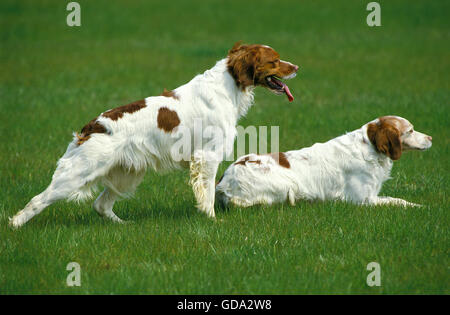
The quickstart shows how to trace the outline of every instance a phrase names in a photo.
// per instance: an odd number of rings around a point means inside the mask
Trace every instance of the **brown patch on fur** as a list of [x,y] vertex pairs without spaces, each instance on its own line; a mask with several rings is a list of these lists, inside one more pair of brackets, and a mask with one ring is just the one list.
[[378,152],[385,154],[393,160],[397,160],[401,157],[402,151],[402,146],[400,136],[400,132],[392,120],[384,120],[380,119],[379,123],[371,123],[368,125],[367,132],[368,137],[372,144],[374,145]]
[[247,156],[246,157],[234,163],[234,165],[241,165],[245,166],[247,162],[252,163],[259,164],[260,166],[261,162],[260,160],[250,160],[250,158],[251,157]]
[[408,127],[408,125],[405,121],[394,116],[381,116],[383,117],[379,117],[379,121],[381,124],[386,123],[384,124],[389,124],[396,128],[400,131],[400,133],[404,132]]
[[173,90],[166,90],[164,87],[164,90],[162,94],[161,95],[161,96],[170,97],[175,98],[173,99],[179,100],[179,96],[177,96]]
[[[135,102],[112,109],[102,114],[101,116],[109,118],[112,120],[117,120],[123,117],[124,113],[132,113],[137,111],[145,107],[145,100],[142,100]],[[105,127],[97,121],[98,117],[96,117],[83,127],[80,134],[76,134],[78,139],[77,144],[80,145],[89,140],[90,136],[95,133],[106,133],[107,131]]]
[[180,120],[176,112],[171,110],[166,107],[161,107],[158,112],[157,121],[158,128],[162,129],[166,132],[170,132],[176,127],[180,124]]
[[140,100],[135,102],[115,108],[107,111],[102,114],[103,117],[106,117],[114,121],[119,119],[123,117],[124,113],[133,113],[145,107],[146,107],[145,100]]
[[78,137],[77,145],[80,145],[87,141],[93,133],[106,133],[107,131],[105,127],[95,120],[99,119],[96,117],[83,127],[80,134],[76,133],[77,139]]
[[273,153],[269,154],[279,165],[286,168],[290,168],[290,164],[285,153],[284,152],[280,152],[278,153]]
[[246,162],[247,160],[248,162],[248,158],[247,157],[242,160],[238,161],[237,161],[233,164],[235,165],[241,165],[245,166]]
[[[264,154],[270,156],[281,166],[286,168],[290,168],[290,164],[285,153],[281,152],[280,153],[276,153]],[[250,156],[246,156],[246,157],[234,163],[234,165],[243,165],[245,166],[247,162],[250,163],[261,164],[261,160],[250,160]]]
[[229,72],[235,80],[238,87],[239,87],[243,90],[248,86],[254,86],[258,85],[268,87],[265,78],[269,76],[276,76],[280,78],[287,76],[296,72],[298,67],[288,62],[280,61],[280,56],[276,51],[269,47],[261,45],[242,45],[241,42],[237,42],[228,53],[228,60],[227,64]]

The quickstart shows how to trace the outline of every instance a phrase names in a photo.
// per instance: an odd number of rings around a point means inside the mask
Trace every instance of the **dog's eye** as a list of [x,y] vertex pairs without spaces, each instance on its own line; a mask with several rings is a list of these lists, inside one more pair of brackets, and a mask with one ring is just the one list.
[[413,133],[413,129],[411,129],[410,128],[409,133]]

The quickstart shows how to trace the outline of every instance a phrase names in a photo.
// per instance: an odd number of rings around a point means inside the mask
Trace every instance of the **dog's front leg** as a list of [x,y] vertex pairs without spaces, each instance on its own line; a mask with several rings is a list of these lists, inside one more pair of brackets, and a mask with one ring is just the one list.
[[190,167],[190,180],[197,203],[197,208],[201,211],[207,214],[210,218],[215,218],[214,204],[215,196],[215,179],[218,167],[220,162],[214,155],[203,152],[196,152],[191,160]]

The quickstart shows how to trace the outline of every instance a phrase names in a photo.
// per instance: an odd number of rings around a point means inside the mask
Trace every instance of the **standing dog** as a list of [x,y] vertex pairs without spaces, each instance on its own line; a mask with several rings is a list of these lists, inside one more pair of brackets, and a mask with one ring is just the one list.
[[[117,198],[125,196],[133,192],[141,181],[148,166],[158,171],[190,167],[191,182],[199,210],[214,218],[214,183],[218,166],[223,159],[223,152],[231,152],[236,134],[236,124],[240,117],[244,116],[253,102],[253,89],[257,86],[262,86],[278,94],[285,93],[290,101],[294,99],[287,85],[280,80],[294,77],[299,69],[294,64],[280,60],[278,53],[270,47],[261,45],[242,45],[237,43],[229,52],[227,57],[217,62],[213,68],[195,77],[188,83],[172,91],[166,91],[160,96],[152,97],[110,110],[103,113],[88,123],[69,145],[66,152],[59,161],[51,182],[47,189],[35,197],[9,221],[12,227],[20,227],[51,204],[62,199],[81,200],[91,197],[98,183],[106,187],[94,203],[93,207],[100,215],[118,222],[122,221],[113,213],[113,206]],[[193,136],[195,120],[201,120],[203,127],[213,126],[220,129],[224,137],[221,150],[209,150],[198,149],[191,151],[190,160],[177,161],[172,158],[171,148],[177,140],[174,136],[178,129],[188,130]]]
[[366,124],[361,128],[331,140],[325,143],[318,143],[310,147],[295,151],[266,155],[251,154],[240,158],[226,170],[223,177],[216,187],[217,199],[226,204],[230,203],[245,207],[257,204],[269,204],[288,201],[293,205],[296,200],[341,200],[353,202],[359,204],[394,204],[406,206],[413,206],[414,204],[398,198],[378,196],[384,181],[389,178],[394,159],[398,160],[404,151],[413,150],[426,150],[432,146],[432,137],[416,131],[408,120],[397,116],[384,116]]

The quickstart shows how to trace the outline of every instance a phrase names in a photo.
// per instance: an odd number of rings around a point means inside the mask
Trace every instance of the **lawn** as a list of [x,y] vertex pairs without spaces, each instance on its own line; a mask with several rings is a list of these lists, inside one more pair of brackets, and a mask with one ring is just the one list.
[[[368,1],[131,1],[81,0],[81,27],[69,27],[66,23],[68,1],[29,1],[1,0],[0,5],[0,205],[0,294],[144,293],[149,294],[297,294],[323,293],[392,294],[449,294],[449,216],[450,26],[448,1],[380,1],[382,27],[369,27],[366,23]],[[280,126],[280,150],[292,150],[327,140],[354,129],[379,116],[393,114],[408,118],[418,130],[433,136],[433,146],[429,151],[408,153],[395,163],[391,179],[384,186],[381,194],[401,198],[426,206],[407,209],[391,206],[365,207],[333,202],[300,202],[294,207],[286,205],[216,210],[218,219],[215,223],[196,211],[187,171],[161,175],[149,171],[134,198],[116,203],[117,216],[133,222],[122,226],[103,220],[91,208],[91,202],[81,204],[60,202],[51,206],[21,229],[14,231],[7,226],[8,219],[49,184],[57,160],[65,151],[74,131],[105,110],[174,88],[214,65],[237,40],[271,45],[283,58],[300,65],[300,74],[288,84],[295,97],[293,103],[257,87],[254,106],[240,122],[242,126]],[[77,261],[81,267],[81,287],[66,287],[66,264]],[[377,261],[381,267],[381,287],[368,287],[366,265]],[[219,177],[230,162],[220,166]]]

